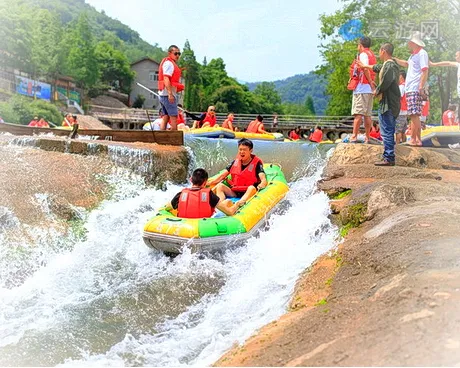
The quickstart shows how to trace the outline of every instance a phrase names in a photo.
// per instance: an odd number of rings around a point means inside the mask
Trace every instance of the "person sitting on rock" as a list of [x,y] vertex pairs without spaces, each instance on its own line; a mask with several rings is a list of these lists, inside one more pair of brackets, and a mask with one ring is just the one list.
[[370,133],[370,137],[381,141],[382,139],[381,133],[380,132],[380,128],[378,122],[374,121]]
[[194,170],[190,179],[192,184],[192,188],[186,188],[176,194],[166,209],[177,209],[177,216],[181,218],[209,218],[215,213],[215,207],[227,215],[232,215],[237,211],[237,206],[232,204],[230,200],[221,200],[210,188],[206,188],[208,181],[208,172],[200,167],[199,169]]
[[36,115],[29,123],[28,126],[31,127],[37,127],[38,125],[39,119]]
[[72,115],[69,113],[67,113],[64,118],[61,125],[64,127],[72,127],[74,125],[74,121]]
[[[216,193],[222,201],[228,198],[240,198],[235,204],[239,207],[243,206],[249,198],[251,198],[257,191],[267,187],[267,182],[265,172],[264,172],[262,160],[252,153],[253,149],[253,143],[250,139],[243,138],[238,141],[238,152],[237,156],[218,177],[211,182],[210,185],[216,185]],[[228,186],[220,182],[227,178]]]

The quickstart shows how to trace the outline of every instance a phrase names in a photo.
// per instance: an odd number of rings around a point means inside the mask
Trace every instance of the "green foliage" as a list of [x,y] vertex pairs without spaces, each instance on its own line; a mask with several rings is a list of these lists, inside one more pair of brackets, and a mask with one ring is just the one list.
[[305,107],[307,111],[311,112],[311,115],[316,115],[314,104],[312,96],[308,95],[305,102]]
[[70,29],[66,40],[68,51],[66,63],[66,74],[70,75],[80,82],[82,86],[90,88],[95,85],[99,78],[99,65],[96,58],[94,38],[91,31],[87,15],[83,13],[79,17],[75,28]]
[[319,306],[326,305],[327,304],[327,300],[324,298],[320,300],[315,304],[315,306]]
[[[426,41],[426,49],[432,61],[453,60],[454,54],[458,47],[458,39],[460,39],[460,24],[459,20],[460,8],[458,1],[444,0],[435,1],[427,0],[422,0],[414,2],[403,0],[344,0],[342,9],[330,15],[324,15],[320,16],[321,26],[320,38],[326,42],[322,47],[322,53],[325,63],[318,72],[328,80],[327,92],[332,95],[327,110],[327,114],[340,115],[349,114],[351,106],[351,93],[346,88],[348,77],[348,68],[357,51],[357,41],[350,41],[344,42],[339,36],[337,32],[342,25],[351,19],[359,19],[363,21],[362,33],[373,38],[372,33],[376,31],[375,26],[376,22],[383,22],[388,37],[384,39],[374,39],[372,48],[376,53],[380,43],[387,42],[393,43],[395,47],[395,56],[404,59],[408,59],[409,53],[406,45],[407,41],[401,38],[397,33],[401,28],[411,24],[415,25],[415,30],[420,28],[421,21],[437,21],[439,26],[439,38]],[[453,72],[443,68],[431,68],[430,72],[429,81],[431,92],[431,121],[439,120],[441,112],[441,106],[444,110],[451,97],[455,86],[455,76]]]
[[188,39],[185,43],[181,57],[179,62],[179,66],[185,68],[183,74],[185,81],[186,88],[184,98],[184,104],[189,110],[193,111],[197,111],[201,110],[201,98],[200,89],[201,85],[200,66],[196,59],[194,52],[191,48]]
[[0,103],[0,115],[6,122],[27,125],[32,120],[34,116],[42,117],[47,121],[59,125],[64,118],[56,106],[43,100],[34,100],[28,97],[18,95],[14,95],[9,101]]
[[139,94],[138,94],[135,99],[135,100],[132,105],[133,108],[143,108],[143,105],[145,101],[145,97],[143,95]]
[[351,194],[352,192],[352,190],[350,189],[348,189],[331,196],[330,195],[330,199],[334,200],[338,200],[342,199],[347,196]]
[[95,48],[95,57],[101,71],[101,82],[123,92],[130,93],[131,84],[134,78],[135,73],[130,68],[130,64],[126,56],[120,51],[116,49],[106,41],[100,41]]

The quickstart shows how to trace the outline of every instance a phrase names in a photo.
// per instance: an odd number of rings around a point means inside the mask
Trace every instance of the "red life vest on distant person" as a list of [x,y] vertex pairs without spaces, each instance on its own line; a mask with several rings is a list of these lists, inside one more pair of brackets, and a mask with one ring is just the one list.
[[298,140],[300,139],[300,135],[299,135],[294,131],[296,130],[294,130],[290,132],[289,137],[290,138],[293,140]]
[[310,135],[309,139],[310,141],[318,143],[322,141],[323,133],[321,130],[317,129]]
[[[406,94],[405,92],[401,97],[400,103],[401,103],[400,111],[406,111],[408,110]],[[405,86],[405,83],[404,83],[399,84]]]
[[187,188],[183,189],[179,198],[178,208],[178,212],[177,216],[181,218],[208,218],[212,216],[214,212],[214,208],[212,208],[209,202],[210,200],[210,188],[205,188],[197,190],[191,188]]
[[210,126],[210,127],[214,127],[216,123],[216,116],[208,113],[206,113],[206,115],[201,124],[202,126],[205,122],[209,122]]
[[[451,126],[451,122],[450,124],[448,115],[451,113],[454,113],[450,110],[447,110],[443,113],[442,118],[442,122],[443,126]],[[455,126],[455,121],[454,124]],[[453,118],[452,120],[454,120]]]
[[257,120],[253,120],[255,121],[250,122],[246,130],[246,133],[259,133],[258,131],[260,126],[262,125],[263,127],[263,123]]
[[[369,66],[375,65],[377,62],[376,58],[373,52],[369,49],[366,48],[362,51],[367,54],[369,62]],[[363,70],[360,70],[360,78],[359,82],[363,84],[370,84],[365,75]],[[375,79],[376,73],[371,69],[369,69],[370,76],[372,81],[376,80]]]
[[184,85],[180,83],[181,74],[181,70],[177,65],[174,60],[168,57],[165,57],[161,62],[159,68],[159,75],[158,88],[160,91],[165,89],[163,70],[163,65],[167,60],[171,61],[174,67],[174,70],[172,76],[169,76],[170,78],[171,85],[175,87],[177,92],[180,92],[184,90]]
[[257,165],[263,162],[256,156],[252,154],[252,159],[243,171],[242,168],[242,164],[241,160],[238,155],[236,159],[235,159],[230,171],[231,179],[227,179],[227,181],[230,185],[233,191],[243,192],[247,190],[249,186],[257,184],[259,181],[256,171]]
[[233,119],[229,118],[228,118],[226,119],[225,119],[222,125],[222,128],[229,129],[230,129],[229,122],[232,123],[233,123]]
[[179,111],[178,114],[177,121],[177,125],[181,124],[185,124],[185,121],[183,113]]

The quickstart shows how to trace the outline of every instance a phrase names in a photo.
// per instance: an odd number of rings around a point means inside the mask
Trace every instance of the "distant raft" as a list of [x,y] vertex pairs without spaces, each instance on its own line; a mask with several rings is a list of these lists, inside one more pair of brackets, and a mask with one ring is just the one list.
[[268,133],[264,134],[256,133],[236,132],[235,133],[235,138],[237,139],[246,138],[252,140],[270,140],[283,141],[284,137],[282,133]]
[[460,126],[436,126],[422,131],[421,136],[422,143],[424,147],[449,147],[449,145],[454,145],[460,142]]
[[195,137],[210,138],[226,138],[231,139],[235,138],[235,134],[232,130],[220,127],[204,127],[206,128],[201,128],[189,130],[184,132],[184,135],[189,136]]
[[178,218],[176,210],[167,211],[163,208],[152,218],[148,221],[144,228],[143,239],[146,245],[165,253],[178,254],[182,252],[184,246],[190,247],[193,252],[203,252],[217,250],[232,243],[241,242],[255,235],[266,222],[269,216],[285,196],[289,190],[285,177],[279,165],[275,164],[265,164],[264,169],[267,179],[267,187],[259,191],[243,206],[232,216],[227,216],[218,210],[211,218],[192,219]]

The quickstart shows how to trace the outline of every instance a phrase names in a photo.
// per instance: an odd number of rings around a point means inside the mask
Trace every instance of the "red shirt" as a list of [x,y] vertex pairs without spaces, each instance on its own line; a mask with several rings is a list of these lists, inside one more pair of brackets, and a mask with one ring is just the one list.
[[291,138],[293,140],[299,140],[300,138],[300,136],[294,131],[296,130],[292,130],[289,134],[289,138]]
[[373,127],[369,135],[373,138],[378,140],[382,140],[382,137],[379,129],[379,131],[376,131]]

